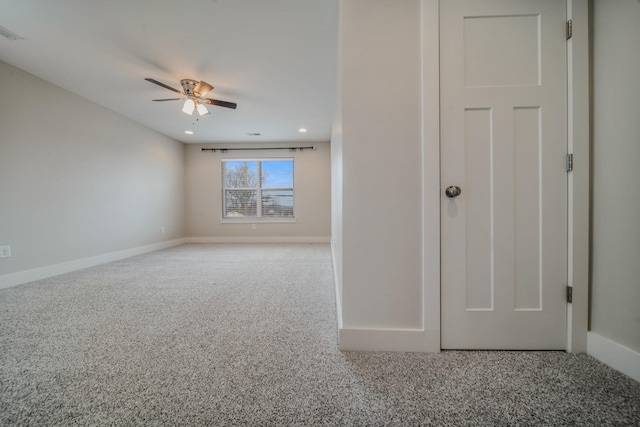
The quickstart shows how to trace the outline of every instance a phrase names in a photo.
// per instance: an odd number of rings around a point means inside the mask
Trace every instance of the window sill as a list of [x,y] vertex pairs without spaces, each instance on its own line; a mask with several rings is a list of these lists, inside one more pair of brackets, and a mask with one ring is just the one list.
[[281,218],[259,217],[252,217],[254,218],[246,217],[239,218],[221,218],[220,222],[223,224],[230,224],[234,223],[245,224],[270,223],[296,223],[298,219],[294,218]]

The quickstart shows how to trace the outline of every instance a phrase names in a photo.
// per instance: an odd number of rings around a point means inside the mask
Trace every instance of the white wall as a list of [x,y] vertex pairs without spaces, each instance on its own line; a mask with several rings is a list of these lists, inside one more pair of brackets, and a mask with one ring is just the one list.
[[[337,74],[336,79],[334,117],[332,126],[331,145],[331,222],[332,252],[336,292],[337,318],[338,328],[342,328],[342,225],[342,188],[343,184],[342,147],[342,84],[341,86],[342,72],[341,47],[339,42],[338,47],[338,54],[336,72]],[[341,15],[339,11],[338,16],[338,40],[341,40]]]
[[334,278],[336,290],[336,299],[338,322],[338,328],[342,327],[342,273],[343,269],[342,230],[342,147],[341,122],[337,118],[332,132],[331,149],[332,160],[331,161],[332,175],[331,173],[332,185],[331,197],[332,199],[331,226],[332,252],[334,272]]
[[0,61],[0,245],[11,245],[12,257],[0,260],[0,276],[184,237],[184,145],[60,88]]
[[[345,349],[439,351],[439,336],[439,190],[438,99],[438,0],[407,1],[377,0],[341,0],[340,73],[342,114],[337,118],[332,141],[334,189],[333,236],[334,260],[342,301],[341,347]],[[580,30],[587,29],[582,14],[575,27]],[[583,1],[573,7],[584,12]],[[389,172],[384,172],[387,164],[392,165]],[[379,194],[391,195],[392,201]]]
[[391,347],[398,350],[407,349],[393,337],[411,335],[422,328],[422,253],[421,120],[421,12],[419,0],[342,0],[341,5],[341,87],[342,121],[341,143],[334,152],[334,177],[341,163],[342,181],[342,212],[334,212],[334,221],[341,221],[342,233],[332,236],[339,241],[333,245],[342,248],[342,311],[341,348],[358,348],[359,342],[369,349],[375,349],[376,343],[364,337],[377,337],[381,339],[379,350]]
[[[329,241],[331,230],[331,169],[330,144],[325,142],[296,144],[269,143],[269,147],[316,146],[315,150],[307,150],[291,152],[287,150],[259,151],[229,151],[225,153],[207,151],[203,153],[202,148],[229,147],[229,144],[189,144],[186,149],[186,195],[187,235],[192,238],[206,238],[210,241],[241,240],[255,240],[277,238],[292,240],[303,239]],[[233,224],[221,223],[222,211],[221,180],[221,158],[294,158],[295,211],[296,223],[265,223],[257,222]],[[251,148],[251,144],[241,144],[234,143],[233,148]],[[256,230],[252,229],[252,224],[256,224]]]
[[[640,4],[635,0],[595,0],[593,14],[593,192],[591,322],[590,331],[636,352],[640,352],[640,46]],[[635,369],[640,375],[640,365]]]

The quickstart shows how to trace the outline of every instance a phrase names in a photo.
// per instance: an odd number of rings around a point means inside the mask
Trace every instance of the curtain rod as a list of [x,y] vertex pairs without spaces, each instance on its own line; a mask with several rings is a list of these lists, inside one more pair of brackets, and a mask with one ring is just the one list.
[[266,150],[285,150],[294,151],[298,150],[302,151],[305,149],[310,149],[315,150],[316,146],[308,146],[304,147],[301,146],[297,147],[270,147],[248,148],[202,148],[201,151],[210,151],[215,152],[219,151],[222,153],[229,151],[245,151]]

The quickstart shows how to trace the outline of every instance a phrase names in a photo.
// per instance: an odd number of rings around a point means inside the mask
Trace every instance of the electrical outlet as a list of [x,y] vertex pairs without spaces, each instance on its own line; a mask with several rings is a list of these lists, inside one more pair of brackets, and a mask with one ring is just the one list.
[[161,228],[161,233],[164,234],[165,232],[165,228],[163,225]]
[[0,246],[0,259],[3,258],[7,258],[11,257],[11,247],[7,245],[8,246]]

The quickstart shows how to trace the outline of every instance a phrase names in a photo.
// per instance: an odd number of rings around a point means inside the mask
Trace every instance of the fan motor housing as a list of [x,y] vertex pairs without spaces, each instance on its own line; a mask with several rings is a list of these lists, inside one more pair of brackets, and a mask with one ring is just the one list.
[[214,87],[203,81],[197,81],[190,79],[184,79],[180,81],[186,96],[194,96],[199,98],[204,96],[211,91]]
[[193,96],[195,95],[194,91],[195,87],[199,84],[199,82],[194,80],[188,79],[184,79],[180,82],[183,88],[185,95],[189,96]]

